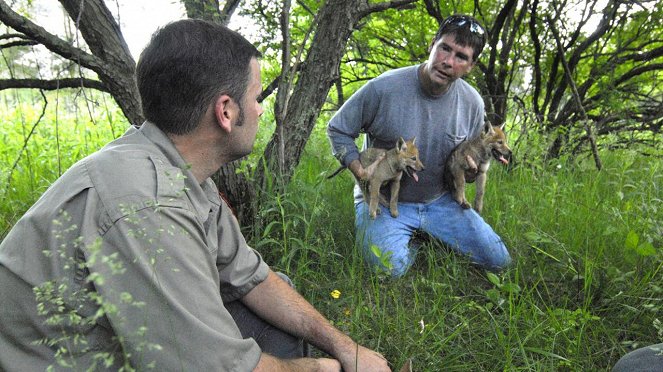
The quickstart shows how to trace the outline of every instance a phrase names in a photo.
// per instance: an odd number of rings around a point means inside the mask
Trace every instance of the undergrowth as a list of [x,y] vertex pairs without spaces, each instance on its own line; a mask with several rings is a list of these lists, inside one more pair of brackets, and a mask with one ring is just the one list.
[[[416,371],[521,370],[608,370],[622,354],[640,346],[663,341],[663,249],[663,169],[660,161],[628,151],[601,152],[604,169],[598,172],[590,159],[562,159],[551,162],[517,162],[508,169],[495,164],[490,170],[483,216],[504,240],[513,256],[513,267],[499,275],[485,273],[435,241],[426,241],[413,267],[402,279],[394,280],[373,272],[365,266],[354,244],[354,210],[351,197],[353,182],[348,171],[329,181],[324,178],[339,165],[331,156],[323,128],[315,128],[295,176],[283,194],[264,192],[268,199],[259,213],[261,230],[251,235],[251,243],[275,269],[285,272],[294,280],[299,291],[336,325],[364,345],[382,352],[395,368],[411,357]],[[0,189],[3,201],[0,211],[1,237],[53,181],[73,163],[121,134],[127,124],[116,111],[79,109],[67,117],[50,105],[36,127],[41,110],[5,104],[1,129],[3,145],[0,151]]]

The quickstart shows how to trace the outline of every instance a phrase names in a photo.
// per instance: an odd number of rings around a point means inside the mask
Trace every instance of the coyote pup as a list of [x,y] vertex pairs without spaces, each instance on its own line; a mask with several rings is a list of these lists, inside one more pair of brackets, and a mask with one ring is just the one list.
[[451,192],[454,199],[465,209],[471,208],[465,197],[465,184],[477,181],[474,208],[480,214],[483,207],[483,199],[487,177],[486,173],[490,165],[491,157],[504,164],[508,164],[508,159],[511,155],[511,151],[506,142],[506,137],[503,131],[503,126],[493,126],[486,120],[484,130],[479,136],[461,143],[454,149],[446,160],[444,176],[444,182],[447,189]]
[[[395,218],[399,215],[397,204],[400,187],[400,181],[404,172],[418,182],[417,171],[423,170],[424,166],[419,159],[419,151],[415,144],[416,138],[406,141],[400,138],[394,148],[387,150],[376,148],[368,148],[360,153],[359,161],[364,168],[374,167],[375,168],[369,180],[365,181],[356,180],[362,191],[364,198],[369,204],[369,213],[371,218],[375,219],[379,211],[378,206],[378,202],[386,205],[385,199],[380,193],[381,186],[387,183],[391,183],[391,192],[389,206],[391,216]],[[346,167],[341,167],[332,174],[326,178],[332,178]],[[384,157],[376,163],[376,162],[384,153]]]

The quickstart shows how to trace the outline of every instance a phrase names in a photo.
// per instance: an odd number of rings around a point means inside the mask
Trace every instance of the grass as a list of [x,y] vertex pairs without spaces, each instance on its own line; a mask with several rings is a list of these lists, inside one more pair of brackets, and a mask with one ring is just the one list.
[[[620,356],[635,347],[663,341],[663,299],[663,230],[663,169],[660,161],[625,151],[601,154],[605,169],[597,173],[590,159],[561,160],[557,163],[517,164],[509,170],[495,165],[490,171],[484,217],[505,240],[515,261],[511,269],[499,275],[487,274],[435,242],[427,242],[419,253],[415,266],[402,279],[394,280],[372,273],[363,263],[355,247],[350,175],[346,172],[329,181],[323,176],[338,166],[330,154],[323,128],[315,129],[295,176],[284,195],[273,195],[259,213],[264,229],[252,235],[251,242],[274,268],[285,272],[294,280],[299,291],[337,326],[363,344],[384,353],[395,368],[411,357],[416,371],[540,370],[609,370]],[[22,151],[25,140],[41,111],[40,103],[5,105],[1,130],[3,145],[0,151],[0,184],[3,202],[0,211],[0,232],[4,233],[56,178],[74,162],[121,133],[126,124],[116,111],[77,109],[67,116],[55,108],[49,95],[49,108]],[[19,152],[22,156],[15,169],[11,169]],[[335,289],[341,292],[338,299],[330,295]]]

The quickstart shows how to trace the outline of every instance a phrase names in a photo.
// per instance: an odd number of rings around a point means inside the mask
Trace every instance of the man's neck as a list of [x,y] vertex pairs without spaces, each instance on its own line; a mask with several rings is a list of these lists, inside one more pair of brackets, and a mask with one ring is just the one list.
[[193,134],[180,136],[176,135],[169,135],[176,148],[186,163],[191,166],[190,170],[200,185],[208,178],[218,171],[223,164],[221,157],[215,150],[216,146],[207,138]]
[[428,95],[434,97],[438,97],[445,94],[450,88],[451,84],[435,87],[431,81],[427,69],[427,64],[425,63],[418,68],[418,74],[420,83],[423,91]]

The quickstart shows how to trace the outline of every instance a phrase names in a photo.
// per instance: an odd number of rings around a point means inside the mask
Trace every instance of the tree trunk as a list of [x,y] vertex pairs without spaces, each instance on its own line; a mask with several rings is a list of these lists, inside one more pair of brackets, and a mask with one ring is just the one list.
[[103,61],[103,67],[95,70],[101,80],[107,87],[130,122],[135,125],[141,125],[144,119],[138,92],[134,77],[136,64],[123,37],[119,26],[102,0],[59,0],[76,24],[92,53]]
[[[115,99],[125,115],[132,124],[140,124],[143,120],[142,110],[134,78],[135,63],[118,26],[103,0],[60,0],[62,4],[85,40],[92,54],[85,51],[77,44],[73,45],[48,32],[42,27],[13,11],[4,1],[0,0],[0,21],[6,25],[21,33],[24,38],[43,45],[52,52],[75,63],[79,66],[93,71],[98,75],[105,88]],[[60,86],[60,80],[52,81],[43,80],[38,88],[45,89],[53,85]],[[81,71],[79,87],[85,87],[88,80]],[[23,79],[15,82],[20,82],[22,87],[28,87],[29,80]],[[75,87],[73,83],[70,78],[67,87]]]
[[[416,0],[402,0],[368,4],[365,0],[328,0],[317,14],[318,23],[313,40],[291,96],[288,101],[287,110],[284,116],[282,131],[276,131],[266,147],[264,155],[268,169],[259,167],[256,172],[256,185],[263,186],[268,176],[276,177],[281,185],[287,184],[293,175],[296,167],[332,85],[338,79],[339,67],[348,41],[354,29],[360,20],[372,13],[408,5]],[[279,152],[279,146],[283,146],[286,151]]]

